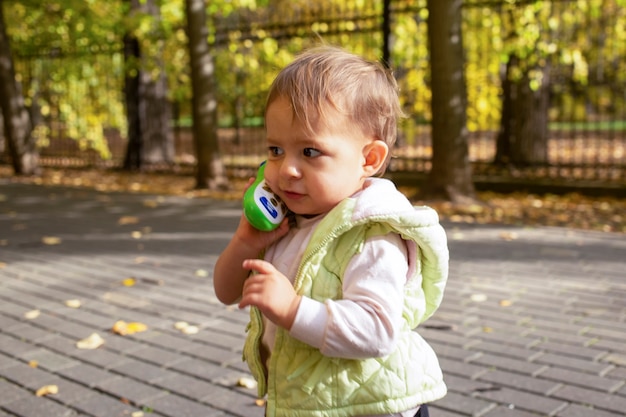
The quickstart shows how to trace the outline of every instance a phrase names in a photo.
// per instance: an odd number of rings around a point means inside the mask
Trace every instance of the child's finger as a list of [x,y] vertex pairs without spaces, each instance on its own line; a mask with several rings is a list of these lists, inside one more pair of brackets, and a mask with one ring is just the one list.
[[251,270],[261,274],[267,274],[273,272],[275,268],[269,262],[259,259],[246,259],[241,266],[245,269]]
[[244,188],[244,194],[248,189],[254,182],[255,181],[255,177],[250,177],[248,180],[248,181]]

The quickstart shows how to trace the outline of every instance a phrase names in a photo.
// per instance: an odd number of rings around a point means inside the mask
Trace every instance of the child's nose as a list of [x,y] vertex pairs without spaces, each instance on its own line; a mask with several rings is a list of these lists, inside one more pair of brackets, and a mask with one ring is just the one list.
[[296,162],[290,158],[285,158],[282,163],[280,169],[280,175],[284,177],[293,178],[297,178],[301,175],[300,171]]

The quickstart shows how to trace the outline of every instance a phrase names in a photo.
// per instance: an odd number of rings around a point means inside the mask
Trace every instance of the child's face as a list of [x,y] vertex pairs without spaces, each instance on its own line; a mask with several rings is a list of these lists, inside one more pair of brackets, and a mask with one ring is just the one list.
[[267,142],[269,153],[265,173],[266,182],[294,213],[304,215],[315,215],[328,212],[341,201],[361,189],[365,180],[370,174],[365,167],[367,149],[374,140],[365,137],[359,128],[350,124],[339,114],[332,112],[323,125],[319,124],[315,126],[316,133],[309,133],[300,121],[294,119],[290,103],[286,98],[280,97],[269,104],[266,113]]

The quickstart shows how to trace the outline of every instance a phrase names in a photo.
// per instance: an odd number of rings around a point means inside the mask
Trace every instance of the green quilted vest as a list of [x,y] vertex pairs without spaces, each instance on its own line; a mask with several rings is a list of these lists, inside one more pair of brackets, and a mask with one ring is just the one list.
[[263,332],[263,320],[257,308],[251,308],[251,319],[243,355],[258,383],[258,393],[260,397],[267,395],[267,417],[342,417],[400,412],[444,397],[446,389],[435,353],[419,334],[412,330],[433,314],[441,302],[448,273],[448,252],[445,232],[439,224],[436,212],[426,207],[417,208],[390,215],[371,216],[366,219],[352,220],[355,199],[347,199],[331,211],[317,226],[305,251],[294,284],[296,293],[322,302],[342,298],[342,275],[350,259],[359,252],[366,239],[393,232],[417,243],[416,272],[405,285],[404,325],[395,351],[385,357],[356,360],[326,357],[317,349],[295,339],[284,329],[278,328],[268,370],[261,363],[259,348]]

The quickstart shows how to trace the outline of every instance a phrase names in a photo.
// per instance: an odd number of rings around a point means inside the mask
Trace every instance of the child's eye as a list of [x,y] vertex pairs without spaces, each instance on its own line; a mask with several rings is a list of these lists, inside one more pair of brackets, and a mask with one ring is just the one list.
[[320,155],[321,155],[321,151],[318,150],[313,148],[305,148],[303,151],[303,155],[307,157],[316,157]]
[[283,152],[282,148],[275,146],[269,146],[268,148],[268,152],[270,156],[278,156],[282,155],[284,151]]

